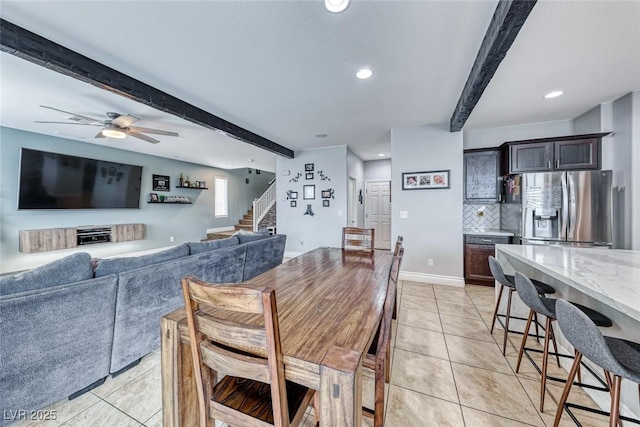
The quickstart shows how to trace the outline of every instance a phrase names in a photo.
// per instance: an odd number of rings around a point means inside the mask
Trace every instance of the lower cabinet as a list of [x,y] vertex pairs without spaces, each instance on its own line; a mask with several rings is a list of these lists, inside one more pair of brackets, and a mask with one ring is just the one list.
[[488,257],[495,254],[495,244],[506,244],[510,243],[510,237],[503,236],[465,235],[464,258],[464,269],[465,283],[470,284],[494,286],[494,279],[491,273],[488,262]]

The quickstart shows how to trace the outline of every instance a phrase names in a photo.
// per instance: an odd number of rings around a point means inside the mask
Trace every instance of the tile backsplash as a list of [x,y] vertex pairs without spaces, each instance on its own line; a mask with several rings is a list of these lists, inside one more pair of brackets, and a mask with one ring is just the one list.
[[[463,223],[464,229],[478,230],[491,229],[500,229],[500,203],[488,203],[486,204],[464,204],[463,213]],[[484,207],[484,212],[483,216],[478,216],[478,212]]]

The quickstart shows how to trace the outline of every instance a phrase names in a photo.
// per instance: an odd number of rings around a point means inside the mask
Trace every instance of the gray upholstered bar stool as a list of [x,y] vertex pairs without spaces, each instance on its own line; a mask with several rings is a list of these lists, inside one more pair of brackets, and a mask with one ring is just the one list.
[[[509,332],[515,332],[509,330],[509,319],[528,320],[521,317],[511,316],[511,309],[512,295],[515,290],[515,277],[510,275],[505,275],[501,265],[493,256],[489,256],[489,266],[493,276],[500,284],[499,292],[493,316],[490,330],[492,334],[497,320],[501,323],[504,329],[503,347],[502,351],[504,356],[506,353],[506,344]],[[555,289],[548,285],[540,281],[532,280],[537,289],[539,295],[546,295],[555,293]],[[505,286],[509,291],[505,316],[497,313],[498,311]],[[539,336],[538,329],[538,323],[536,317],[536,336]],[[500,320],[499,317],[505,317],[504,325]]]
[[[559,403],[553,427],[558,427],[564,408],[575,421],[575,417],[570,411],[570,407],[586,408],[576,405],[568,404],[567,399],[582,358],[584,356],[597,365],[605,370],[610,385],[611,397],[611,409],[609,414],[609,426],[613,427],[622,420],[640,424],[640,420],[630,419],[619,414],[621,382],[623,378],[639,384],[640,392],[640,344],[618,338],[603,336],[595,323],[578,308],[564,300],[558,300],[556,304],[556,313],[559,328],[565,337],[574,347],[576,351],[576,356]],[[614,374],[613,380],[609,380],[610,374]],[[608,414],[602,411],[593,410],[598,413]]]
[[[516,368],[516,372],[519,372],[523,354],[526,354],[528,358],[541,375],[540,400],[539,408],[540,412],[544,412],[544,402],[547,378],[560,382],[566,382],[562,379],[548,376],[547,372],[549,349],[549,340],[552,340],[554,347],[554,354],[560,367],[559,357],[567,357],[572,358],[575,356],[562,355],[558,353],[557,346],[552,326],[552,322],[556,320],[556,303],[558,300],[539,296],[537,289],[529,278],[518,272],[515,273],[515,285],[519,297],[530,309],[525,329],[518,356]],[[542,365],[540,369],[530,356],[527,351],[541,351],[526,347],[526,341],[533,317],[536,313],[546,317],[545,328],[544,326],[545,334],[542,353],[543,355]],[[576,303],[570,303],[587,316],[592,322],[601,327],[608,327],[612,326],[611,320],[600,313],[594,310]],[[607,390],[603,382],[603,388],[591,387],[600,390]],[[598,377],[592,372],[597,379]]]

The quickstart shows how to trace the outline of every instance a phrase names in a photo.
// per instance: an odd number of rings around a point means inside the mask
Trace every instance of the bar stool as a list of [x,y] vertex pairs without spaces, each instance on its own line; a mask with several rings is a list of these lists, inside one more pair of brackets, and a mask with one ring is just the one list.
[[[528,320],[524,318],[516,316],[511,316],[511,309],[512,295],[515,290],[515,278],[511,275],[505,275],[501,265],[493,256],[489,256],[489,266],[493,277],[500,283],[500,287],[498,297],[493,315],[491,327],[492,334],[497,319],[504,328],[503,348],[502,351],[504,356],[506,353],[506,345],[508,336],[508,332],[517,332],[515,331],[509,331],[509,319]],[[536,280],[532,280],[537,289],[539,295],[555,294],[555,289],[544,283]],[[498,310],[500,305],[504,287],[507,287],[509,291],[507,305],[506,315],[498,314]],[[538,324],[536,317],[536,336],[539,337]],[[505,317],[505,324],[502,323],[499,317]]]
[[[540,404],[540,412],[544,412],[544,402],[547,378],[560,382],[566,382],[562,379],[548,376],[547,371],[549,348],[549,340],[552,339],[554,347],[556,359],[560,367],[559,357],[569,357],[573,358],[575,356],[563,355],[558,353],[557,346],[552,326],[552,322],[556,320],[556,299],[541,297],[531,280],[521,273],[516,272],[515,277],[515,282],[517,293],[520,298],[530,309],[528,318],[518,356],[516,368],[516,372],[518,372],[521,364],[523,354],[526,354],[528,358],[541,375]],[[526,341],[533,317],[537,313],[546,317],[544,342],[542,351],[543,357],[541,369],[537,365],[529,355],[527,351],[540,351],[535,349],[526,348]],[[576,303],[570,303],[586,315],[592,322],[601,327],[608,327],[612,326],[612,321],[605,316],[594,310]],[[604,388],[592,387],[596,389],[606,391],[606,385],[603,383]],[[590,372],[597,378],[600,378],[592,371]],[[585,368],[590,369],[586,365]]]
[[[640,424],[640,420],[632,419],[619,414],[621,380],[624,378],[639,384],[640,392],[640,344],[618,338],[603,336],[595,323],[579,309],[564,300],[559,300],[556,304],[556,311],[558,324],[562,333],[576,351],[576,356],[560,400],[555,418],[554,427],[558,427],[564,408],[574,418],[570,411],[571,406],[578,406],[566,403],[569,392],[583,356],[585,356],[595,364],[604,369],[607,376],[613,374],[613,379],[610,383],[611,399],[611,409],[609,415],[609,426],[613,427],[622,420]],[[592,411],[607,414],[602,411]]]

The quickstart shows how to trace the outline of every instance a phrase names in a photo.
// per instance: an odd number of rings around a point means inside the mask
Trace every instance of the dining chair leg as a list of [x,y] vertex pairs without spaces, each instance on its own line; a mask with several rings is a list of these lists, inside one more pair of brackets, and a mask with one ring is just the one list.
[[510,316],[512,298],[513,292],[516,290],[512,288],[509,288],[509,292],[508,297],[506,313],[504,333],[503,344],[503,350],[502,352],[504,357],[506,354],[506,347],[508,336]]
[[375,379],[374,404],[374,427],[384,427],[384,412],[385,378],[385,364],[387,358],[386,356],[384,361],[376,360]]
[[496,322],[497,316],[498,311],[503,293],[504,285],[501,284],[500,287],[497,300],[492,319],[491,330],[490,328],[490,333],[493,333],[494,327]]
[[522,359],[522,358],[528,335],[528,334],[532,320],[535,314],[534,310],[530,309],[524,333],[518,355],[516,370],[516,374],[517,372],[518,374]]
[[316,422],[315,426],[318,427],[320,423],[320,408],[319,393],[317,390],[314,394],[313,401],[313,407],[314,415]]
[[566,402],[579,366],[582,358],[582,354],[578,352],[575,358],[568,377],[559,402],[558,405],[554,422],[553,427],[558,427],[564,410],[564,406]]
[[546,330],[544,340],[543,354],[542,367],[541,377],[540,398],[540,412],[543,413],[544,411],[544,403],[546,390],[547,372],[549,349],[550,335],[552,335],[551,329],[552,327],[552,319],[547,317],[545,325]]
[[391,340],[390,337],[387,341],[387,347],[385,356],[384,367],[384,379],[385,383],[390,383],[390,371],[391,349]]
[[619,418],[620,392],[621,386],[621,382],[622,378],[617,375],[613,375],[613,382],[611,392],[611,407],[610,414],[609,427],[615,427],[618,422]]

